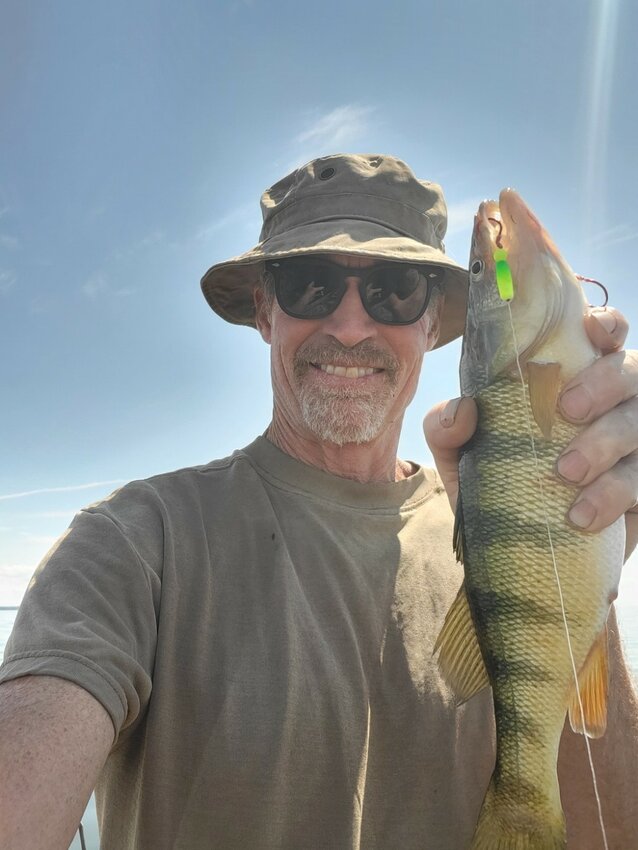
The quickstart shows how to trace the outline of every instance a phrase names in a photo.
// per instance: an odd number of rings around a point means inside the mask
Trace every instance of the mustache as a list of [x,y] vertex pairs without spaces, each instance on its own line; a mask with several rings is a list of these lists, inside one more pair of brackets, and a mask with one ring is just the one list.
[[397,372],[399,365],[397,358],[367,340],[363,340],[354,347],[344,347],[334,339],[323,344],[309,343],[302,346],[296,353],[294,357],[294,369],[296,373],[302,374],[309,368],[310,364],[329,363],[343,367],[366,366],[382,369],[393,375]]

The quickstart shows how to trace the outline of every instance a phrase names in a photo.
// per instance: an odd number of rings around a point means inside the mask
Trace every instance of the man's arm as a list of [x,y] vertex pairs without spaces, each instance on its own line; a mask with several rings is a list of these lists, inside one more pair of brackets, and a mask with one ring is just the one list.
[[66,680],[43,676],[28,676],[0,684],[0,846],[5,850],[67,850],[70,844],[113,741],[114,729],[109,715],[99,702],[85,690]]

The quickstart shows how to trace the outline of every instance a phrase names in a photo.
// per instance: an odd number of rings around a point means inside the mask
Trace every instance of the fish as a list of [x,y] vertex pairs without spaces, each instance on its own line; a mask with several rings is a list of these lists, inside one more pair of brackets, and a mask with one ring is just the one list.
[[[464,580],[435,644],[439,668],[461,704],[489,685],[492,689],[496,735],[496,761],[471,843],[472,850],[565,850],[567,839],[557,774],[559,743],[567,714],[573,730],[597,738],[605,732],[608,694],[607,617],[617,593],[625,546],[624,518],[595,535],[572,527],[565,517],[579,489],[563,482],[555,473],[557,458],[582,428],[566,422],[558,412],[557,400],[563,386],[599,357],[583,326],[587,303],[582,286],[535,214],[514,189],[503,189],[497,201],[483,201],[475,217],[469,263],[468,310],[460,364],[461,394],[474,397],[478,410],[478,428],[461,453],[454,537],[455,551],[464,568]],[[507,257],[514,293],[501,298],[497,279],[497,260]]]

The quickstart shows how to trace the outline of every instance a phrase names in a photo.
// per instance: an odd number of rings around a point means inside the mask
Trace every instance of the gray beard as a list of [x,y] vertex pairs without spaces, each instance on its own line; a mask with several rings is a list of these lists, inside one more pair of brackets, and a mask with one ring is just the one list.
[[[320,440],[338,445],[367,443],[376,438],[383,428],[388,407],[395,395],[399,363],[395,358],[365,342],[348,350],[336,344],[301,348],[295,357],[294,372],[299,383],[301,412],[305,427]],[[374,391],[367,390],[363,379],[363,386],[320,391],[315,387],[309,388],[303,380],[314,362],[330,362],[348,367],[372,365],[385,370],[385,383]]]

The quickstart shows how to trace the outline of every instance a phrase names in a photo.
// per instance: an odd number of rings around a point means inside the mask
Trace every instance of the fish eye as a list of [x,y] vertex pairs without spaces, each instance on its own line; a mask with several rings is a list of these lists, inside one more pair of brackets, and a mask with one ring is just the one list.
[[475,279],[479,279],[482,275],[484,268],[484,261],[477,259],[471,264],[470,268],[470,272],[471,276]]

